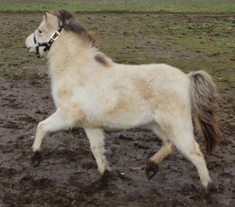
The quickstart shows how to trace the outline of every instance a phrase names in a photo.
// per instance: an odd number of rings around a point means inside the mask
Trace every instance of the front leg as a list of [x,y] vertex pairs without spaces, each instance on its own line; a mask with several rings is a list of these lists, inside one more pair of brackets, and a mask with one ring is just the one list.
[[34,142],[32,148],[33,156],[32,154],[31,160],[33,164],[35,167],[39,165],[41,161],[42,151],[41,145],[42,143],[43,138],[49,133],[54,132],[60,130],[67,129],[71,126],[73,125],[72,121],[65,118],[67,117],[63,115],[63,113],[61,109],[57,109],[57,111],[49,117],[43,121],[42,121],[38,124]]
[[101,177],[101,181],[107,182],[105,180],[109,177],[109,173],[111,170],[111,169],[108,165],[108,164],[104,155],[105,150],[104,147],[104,137],[102,129],[92,128],[85,128],[85,131],[90,142],[90,147],[95,158],[98,166],[98,171]]

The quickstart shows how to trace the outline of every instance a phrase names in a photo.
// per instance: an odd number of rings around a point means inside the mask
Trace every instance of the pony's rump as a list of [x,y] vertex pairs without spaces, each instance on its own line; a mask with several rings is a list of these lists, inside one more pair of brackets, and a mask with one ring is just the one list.
[[220,99],[219,95],[216,89],[216,87],[212,79],[209,74],[204,71],[199,70],[201,71],[197,71],[189,73],[189,76],[191,80],[191,96],[193,109],[194,119],[197,129],[203,134],[205,141],[206,145],[206,149],[208,153],[212,151],[220,141],[219,139],[220,127],[218,123],[215,118],[215,113],[218,108],[218,103]]

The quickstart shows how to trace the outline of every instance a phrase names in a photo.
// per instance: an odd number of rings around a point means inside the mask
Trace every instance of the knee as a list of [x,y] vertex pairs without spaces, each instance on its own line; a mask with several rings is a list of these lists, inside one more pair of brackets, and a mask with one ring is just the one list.
[[40,122],[37,127],[37,133],[41,132],[42,133],[46,133],[46,131],[45,124],[41,122]]

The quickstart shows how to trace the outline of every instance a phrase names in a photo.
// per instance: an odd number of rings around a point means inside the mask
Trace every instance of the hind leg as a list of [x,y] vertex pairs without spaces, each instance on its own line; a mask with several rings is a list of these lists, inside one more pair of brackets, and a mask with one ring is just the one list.
[[193,128],[192,123],[190,117],[185,116],[187,117],[176,117],[172,119],[166,119],[166,118],[161,120],[162,126],[162,127],[168,134],[169,139],[173,142],[177,149],[181,151],[195,166],[197,169],[203,186],[207,193],[207,191],[208,185],[212,182],[205,162],[204,157],[197,142],[195,141],[193,132]]
[[212,182],[205,162],[204,157],[197,142],[195,141],[193,133],[193,128],[191,119],[191,115],[189,112],[188,115],[184,116],[174,116],[172,113],[171,116],[162,116],[157,117],[159,121],[159,125],[166,136],[175,146],[180,151],[194,164],[197,169],[203,186],[206,192],[207,192],[208,185]]
[[161,162],[176,149],[176,148],[173,143],[169,140],[165,133],[158,125],[153,125],[155,126],[150,127],[153,131],[163,142],[163,147],[154,155],[149,159],[147,165],[146,170],[146,174],[149,180],[155,176],[158,170],[158,167]]
[[203,187],[207,193],[208,184],[209,185],[212,181],[210,177],[209,174],[204,157],[197,142],[194,140],[193,135],[192,133],[185,133],[179,137],[174,139],[173,141],[177,148],[194,164],[198,171]]

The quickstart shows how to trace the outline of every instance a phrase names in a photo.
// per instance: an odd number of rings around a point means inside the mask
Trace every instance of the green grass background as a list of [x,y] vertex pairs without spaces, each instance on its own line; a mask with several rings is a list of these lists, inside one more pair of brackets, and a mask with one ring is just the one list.
[[211,12],[215,13],[222,12],[235,12],[235,0],[101,0],[97,1],[93,0],[71,0],[67,1],[57,0],[59,1],[53,0],[0,0],[0,11],[8,12],[33,12],[47,10],[53,10],[62,8],[71,11],[69,12],[84,11],[139,11],[137,12],[146,11],[154,11],[177,12]]
[[[24,43],[26,37],[36,29],[42,19],[43,10],[65,9],[74,14],[76,18],[87,28],[96,34],[100,40],[99,49],[118,63],[133,64],[166,63],[179,68],[186,72],[199,69],[205,70],[211,74],[216,82],[219,86],[220,92],[233,94],[235,90],[235,13],[235,0],[148,0],[144,1],[134,0],[121,1],[107,0],[96,1],[92,0],[88,1],[74,0],[66,1],[44,0],[39,1],[31,0],[0,0],[0,22],[1,26],[0,35],[0,76],[6,74],[10,76],[14,75],[21,76],[24,71],[20,68],[26,68],[36,67],[47,64],[45,60],[36,58],[35,54],[28,53]],[[143,11],[162,11],[160,12],[147,13]],[[108,11],[124,11],[128,12],[105,12]],[[131,11],[137,11],[141,13],[129,12]],[[163,11],[173,12],[177,13],[168,13]]]

